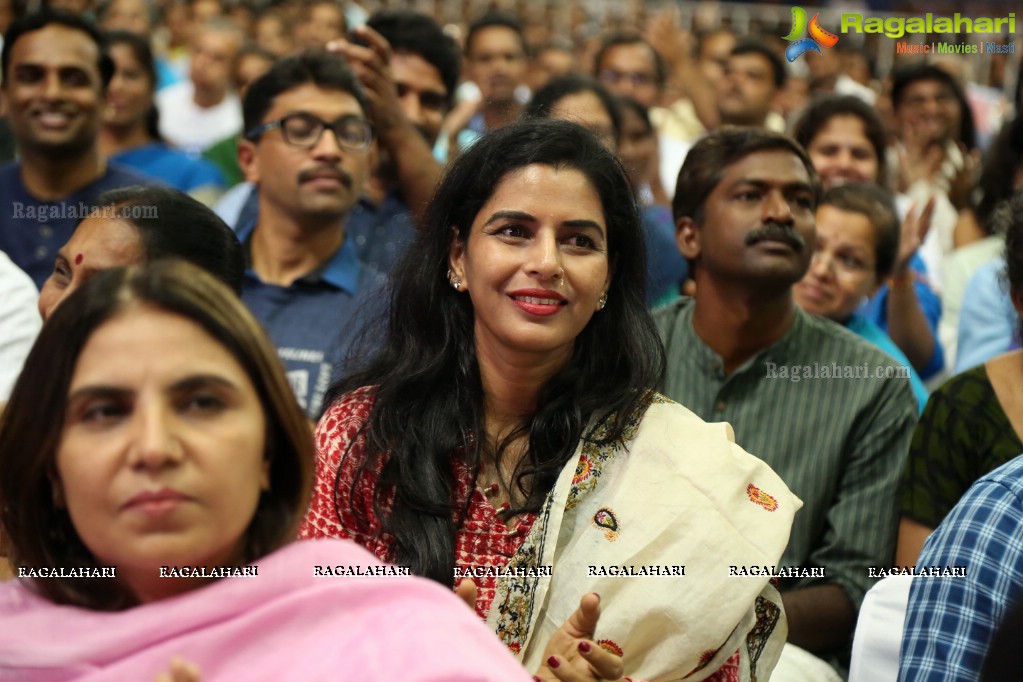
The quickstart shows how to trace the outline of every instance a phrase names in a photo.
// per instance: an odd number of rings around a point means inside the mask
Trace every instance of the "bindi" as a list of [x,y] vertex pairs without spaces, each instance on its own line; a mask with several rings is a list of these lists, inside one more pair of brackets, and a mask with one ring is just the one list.
[[75,261],[74,261],[76,265],[80,265],[82,263],[83,259],[83,254],[79,253],[75,258]]

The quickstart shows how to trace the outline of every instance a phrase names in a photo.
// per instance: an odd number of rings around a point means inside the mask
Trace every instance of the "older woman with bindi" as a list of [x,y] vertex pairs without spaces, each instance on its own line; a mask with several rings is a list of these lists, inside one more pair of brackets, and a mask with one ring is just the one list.
[[38,308],[44,322],[62,301],[97,273],[112,268],[143,264],[168,258],[176,258],[188,261],[219,279],[236,292],[240,292],[245,265],[242,247],[234,233],[213,211],[188,195],[170,188],[136,186],[109,191],[100,197],[95,211],[79,223],[71,237],[55,256],[53,270],[40,289]]
[[351,537],[381,557],[448,586],[456,585],[474,598],[477,613],[541,680],[568,680],[633,678],[714,680],[769,675],[784,639],[784,615],[769,576],[730,578],[728,565],[776,564],[800,503],[768,467],[733,444],[728,426],[708,424],[653,391],[664,369],[663,351],[646,307],[643,232],[628,178],[611,151],[590,132],[567,121],[527,120],[488,134],[460,156],[444,179],[426,213],[418,239],[394,274],[383,349],[340,383],[316,433],[319,457],[314,499],[301,535]]
[[[29,357],[0,426],[0,525],[19,580],[0,583],[0,617],[6,633],[0,640],[0,671],[19,679],[151,680],[155,679],[202,680],[528,680],[520,666],[451,592],[423,579],[337,577],[338,566],[377,576],[385,566],[353,542],[291,542],[307,506],[314,468],[313,442],[271,342],[235,294],[197,267],[176,261],[162,261],[142,269],[111,269],[89,280],[51,315]],[[179,654],[193,666],[170,663]]]

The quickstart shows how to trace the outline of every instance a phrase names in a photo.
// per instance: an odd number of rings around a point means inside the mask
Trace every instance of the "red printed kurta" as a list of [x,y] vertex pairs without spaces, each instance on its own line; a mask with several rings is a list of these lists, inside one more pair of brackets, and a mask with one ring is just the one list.
[[[368,528],[362,530],[351,507],[349,497],[354,476],[365,456],[365,436],[358,431],[367,421],[374,401],[370,389],[360,389],[349,394],[332,406],[320,421],[316,434],[318,456],[316,481],[309,513],[299,530],[301,538],[332,537],[351,538],[386,562],[392,538],[380,532],[380,521],[370,515]],[[488,566],[503,567],[521,544],[536,516],[529,514],[509,528],[477,485],[473,490],[467,516],[456,537],[456,567],[462,570]],[[474,579],[478,588],[476,612],[485,619],[493,599],[496,577],[479,577]],[[458,499],[465,500],[472,476],[462,461],[453,456],[452,461],[456,476]],[[376,476],[365,475],[355,492],[365,509],[371,510]],[[335,480],[337,484],[339,516],[335,508]],[[356,439],[347,457],[342,459],[352,439]],[[389,508],[390,496],[384,507]],[[457,582],[452,574],[452,586]]]
[[[360,525],[352,508],[352,482],[366,454],[366,436],[359,431],[368,421],[374,401],[371,388],[362,388],[348,394],[333,404],[320,421],[316,431],[317,458],[316,477],[310,509],[298,532],[301,538],[334,537],[349,538],[365,547],[382,560],[387,561],[392,537],[382,532],[379,520],[372,515],[372,496],[382,463],[378,463],[372,471],[362,477],[354,492],[363,509],[369,510],[368,527]],[[503,567],[521,545],[536,517],[531,513],[509,528],[477,485],[472,491],[467,516],[456,536],[456,567],[462,570],[488,566]],[[476,577],[478,591],[476,606],[477,615],[485,619],[493,602],[497,577]],[[739,682],[738,651],[724,665],[706,680],[713,682]],[[462,460],[452,457],[456,480],[457,499],[465,500],[472,476]],[[382,505],[386,512],[393,497],[387,496]]]

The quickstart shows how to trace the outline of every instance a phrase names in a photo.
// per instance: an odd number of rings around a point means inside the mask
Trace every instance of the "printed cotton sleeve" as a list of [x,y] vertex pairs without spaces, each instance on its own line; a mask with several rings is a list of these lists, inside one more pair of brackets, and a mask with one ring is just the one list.
[[380,541],[380,523],[370,514],[367,523],[361,523],[353,508],[353,502],[356,498],[363,509],[370,511],[377,478],[375,470],[360,477],[353,496],[352,486],[359,468],[366,456],[366,438],[363,429],[368,421],[373,405],[372,389],[362,388],[345,395],[329,408],[320,421],[316,430],[316,471],[312,497],[309,510],[299,529],[299,538],[306,539],[324,537],[352,539],[382,559],[386,558],[386,545]]

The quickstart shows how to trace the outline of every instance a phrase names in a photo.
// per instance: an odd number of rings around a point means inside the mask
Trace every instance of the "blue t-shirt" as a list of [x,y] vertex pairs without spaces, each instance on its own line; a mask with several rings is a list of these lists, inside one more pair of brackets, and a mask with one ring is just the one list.
[[202,188],[226,189],[226,182],[218,168],[211,162],[199,157],[194,157],[182,151],[171,148],[161,142],[154,142],[110,156],[111,160],[151,177],[157,178],[174,188],[186,193]]
[[[915,273],[914,287],[922,310],[930,326],[935,346],[934,354],[928,364],[919,374],[925,382],[943,369],[945,364],[944,352],[937,333],[937,329],[941,314],[941,302],[939,296],[926,282],[926,267],[919,255],[915,254],[910,262],[910,269]],[[887,308],[889,288],[886,283],[858,312],[875,324],[884,332],[888,334]]]
[[844,326],[861,337],[877,346],[902,366],[908,368],[911,387],[918,404],[918,412],[922,413],[928,399],[929,393],[915,370],[904,354],[885,332],[872,322],[859,314],[854,313],[852,317],[846,321]]
[[675,229],[670,207],[653,205],[642,208],[642,222],[646,244],[647,258],[647,303],[652,308],[672,301],[681,294],[681,287],[688,275],[688,263],[679,251],[675,237]]
[[108,164],[106,172],[96,181],[58,201],[41,201],[29,194],[22,181],[20,161],[0,165],[0,230],[0,248],[23,270],[30,275],[37,287],[41,287],[52,271],[55,255],[71,237],[78,223],[92,212],[100,195],[107,191],[127,186],[160,184],[159,181],[113,163]]
[[1005,258],[1002,256],[995,260],[980,266],[968,282],[962,299],[969,304],[963,306],[959,320],[957,354],[955,362],[955,373],[959,373],[981,364],[1001,354],[1019,347],[1018,330],[1019,318],[1015,310],[1004,274],[1006,265]]
[[[250,266],[243,281],[242,299],[265,328],[275,345],[299,403],[311,420],[317,420],[322,412],[324,397],[331,385],[343,376],[349,348],[365,323],[386,312],[385,278],[372,268],[360,263],[351,241],[346,239],[342,247],[315,270],[285,287],[263,282]],[[248,249],[254,225],[239,231],[239,238]],[[373,353],[374,348],[359,348],[360,353]]]

